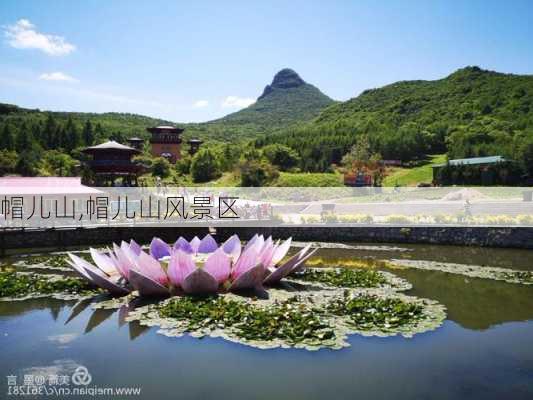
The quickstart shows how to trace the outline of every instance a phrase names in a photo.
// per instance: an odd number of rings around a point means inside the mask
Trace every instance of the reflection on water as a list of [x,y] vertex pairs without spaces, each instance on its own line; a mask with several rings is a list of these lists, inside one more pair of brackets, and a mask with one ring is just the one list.
[[[390,258],[423,260],[462,264],[466,264],[525,270],[533,270],[532,254],[532,250],[510,249],[504,249],[473,247],[426,245],[414,245],[402,244],[396,246],[410,251],[355,250],[329,249],[320,249],[318,255],[325,257],[330,257],[334,258],[339,257],[351,259],[364,258],[368,258],[385,259]],[[375,247],[379,250],[379,245]]]
[[92,309],[90,305],[96,302],[109,299],[105,296],[101,295],[94,298],[81,300],[70,309],[70,313],[65,322],[65,326],[73,321],[77,317],[84,312],[90,316],[84,330],[84,335],[89,333],[116,314],[118,327],[121,328],[128,323],[129,336],[130,340],[134,340],[145,332],[151,328],[140,325],[137,321],[131,322],[126,321],[129,311],[141,305],[145,305],[147,303],[137,299],[126,305],[122,305],[119,309]]
[[[93,309],[93,303],[109,298],[104,295],[78,301],[63,301],[44,298],[0,303],[0,347],[2,351],[1,375],[22,375],[31,371],[61,372],[68,373],[80,365],[86,366],[92,374],[94,383],[103,386],[142,386],[142,398],[153,398],[310,399],[335,398],[409,399],[416,398],[447,399],[467,398],[476,399],[533,399],[533,287],[483,279],[474,279],[442,272],[411,269],[394,269],[393,272],[412,283],[413,288],[408,294],[437,300],[447,307],[448,319],[440,329],[407,339],[399,337],[384,338],[353,336],[349,340],[352,347],[338,351],[324,349],[317,352],[279,349],[265,351],[213,338],[196,339],[191,337],[169,338],[156,333],[157,329],[126,321],[128,313],[147,301],[134,301],[115,310]],[[417,259],[524,269],[533,267],[529,263],[531,252],[427,246],[408,246],[412,251],[323,249],[317,256],[330,263],[342,264],[345,259],[355,266],[368,264],[379,268],[380,264],[367,261],[406,257]],[[0,399],[6,392],[5,379],[0,386]]]
[[450,274],[439,271],[425,271],[409,269],[403,270],[393,270],[396,274],[406,279],[413,284],[413,289],[407,293],[421,297],[435,299],[446,306],[448,319],[453,321],[468,329],[485,329],[505,322],[533,320],[533,286],[512,284],[487,279],[471,278],[459,275]]

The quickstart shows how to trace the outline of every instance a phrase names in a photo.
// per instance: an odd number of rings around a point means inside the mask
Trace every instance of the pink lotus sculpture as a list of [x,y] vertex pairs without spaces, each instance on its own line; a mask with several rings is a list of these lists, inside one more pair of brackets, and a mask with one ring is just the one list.
[[219,246],[209,233],[201,240],[196,236],[190,242],[181,237],[171,246],[157,237],[151,241],[149,255],[133,240],[128,243],[123,241],[120,246],[113,244],[113,250],[108,249],[107,254],[90,249],[94,265],[73,254],[69,253],[68,263],[85,279],[115,295],[125,295],[136,289],[141,296],[165,296],[173,294],[195,294],[261,288],[265,285],[274,285],[286,276],[303,268],[304,262],[316,252],[308,245],[285,262],[280,264],[290,248],[291,238],[281,243],[256,235],[243,247],[239,238],[236,234]]

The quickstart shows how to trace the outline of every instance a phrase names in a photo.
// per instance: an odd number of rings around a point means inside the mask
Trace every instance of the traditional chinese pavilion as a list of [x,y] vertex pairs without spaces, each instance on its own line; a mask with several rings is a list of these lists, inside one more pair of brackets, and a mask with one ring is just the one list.
[[203,142],[202,140],[195,138],[191,138],[193,139],[188,140],[189,148],[189,154],[192,156],[197,152],[200,146]]
[[144,143],[144,139],[137,137],[132,137],[128,139],[128,144],[129,142],[130,146],[138,150],[142,150],[142,148]]
[[152,155],[155,157],[165,157],[169,162],[174,163],[181,158],[181,146],[182,140],[180,135],[185,130],[172,126],[156,126],[158,127],[147,128],[147,131],[151,133],[150,143]]
[[141,164],[133,161],[132,157],[140,153],[140,151],[132,147],[121,144],[114,141],[109,141],[104,143],[86,148],[82,152],[92,156],[92,160],[88,161],[87,165],[94,174],[94,185],[101,186],[113,185],[117,178],[121,178],[124,185],[138,186],[138,176],[145,172],[145,167]]

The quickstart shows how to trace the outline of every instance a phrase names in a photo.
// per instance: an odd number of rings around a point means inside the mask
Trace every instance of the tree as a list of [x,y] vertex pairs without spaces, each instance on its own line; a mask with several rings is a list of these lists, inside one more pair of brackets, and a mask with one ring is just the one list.
[[95,128],[94,135],[94,142],[97,143],[104,141],[106,138],[106,136],[103,128],[101,124],[99,123],[97,123]]
[[43,131],[44,141],[46,145],[46,148],[51,149],[58,147],[57,138],[57,126],[56,122],[51,113],[49,113],[46,120],[44,129]]
[[36,152],[30,150],[30,151],[26,150],[21,153],[20,154],[17,164],[15,168],[15,171],[23,176],[35,176],[37,171],[36,167],[38,163],[38,157]]
[[34,140],[32,133],[30,129],[28,129],[27,124],[24,123],[21,127],[16,140],[16,148],[17,152],[21,153],[27,151],[32,151],[35,145]]
[[287,146],[279,144],[271,144],[263,148],[263,153],[268,160],[274,165],[278,166],[281,170],[285,171],[295,167],[299,164],[300,158],[298,154],[291,148]]
[[81,137],[76,125],[69,116],[65,129],[65,138],[66,142],[63,145],[66,151],[70,153],[76,148],[81,145]]
[[243,161],[239,167],[241,179],[241,186],[246,187],[259,187],[271,184],[274,181],[280,176],[278,170],[266,161],[251,160],[249,161]]
[[190,170],[191,170],[191,175],[194,182],[206,182],[217,178],[221,175],[220,166],[219,162],[215,154],[209,149],[205,148],[199,150],[192,158]]
[[242,146],[235,145],[234,143],[224,145],[219,161],[220,161],[221,169],[224,171],[229,171],[233,170],[238,162],[240,155],[242,152]]
[[67,154],[62,153],[56,150],[50,150],[45,152],[39,163],[39,168],[38,173],[42,176],[58,176],[62,177],[69,176],[74,176],[76,172],[76,168],[78,164],[76,160],[75,160]]
[[13,173],[17,164],[18,157],[16,151],[5,150],[0,150],[0,176],[7,174]]
[[175,167],[176,171],[181,175],[186,175],[190,173],[191,163],[192,160],[190,156],[185,156],[176,162]]
[[8,124],[6,123],[3,128],[2,135],[1,133],[0,140],[0,150],[7,150],[11,151],[15,149],[15,141],[13,133]]
[[91,124],[90,120],[87,120],[85,124],[83,129],[82,136],[83,141],[86,146],[91,146],[94,142],[95,136],[93,130],[92,124]]
[[154,176],[158,176],[162,178],[166,178],[170,175],[171,167],[171,166],[168,160],[162,157],[155,158],[152,164],[152,175]]
[[370,144],[367,135],[360,135],[357,139],[355,144],[350,150],[342,159],[341,163],[348,169],[358,171],[370,161],[371,154],[370,151]]

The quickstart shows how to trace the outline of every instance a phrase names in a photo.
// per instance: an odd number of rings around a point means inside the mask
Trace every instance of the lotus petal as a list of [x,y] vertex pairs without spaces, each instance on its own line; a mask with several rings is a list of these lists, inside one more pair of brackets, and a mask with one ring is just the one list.
[[[110,256],[113,260],[122,277],[128,280],[129,276],[129,271],[132,266],[134,266],[134,262],[127,256],[123,249],[119,247],[113,242],[113,246],[114,254],[110,252]],[[129,248],[128,251],[132,251]]]
[[121,249],[124,256],[128,259],[130,263],[130,267],[135,265],[135,261],[138,257],[142,251],[141,249],[137,255],[135,252],[131,247],[129,244],[122,240],[120,248]]
[[110,276],[119,274],[112,260],[109,256],[100,253],[96,250],[90,247],[90,253],[94,262],[98,268],[106,274]]
[[198,249],[201,242],[201,240],[196,236],[190,241],[190,245],[194,253],[198,253]]
[[227,280],[230,274],[231,260],[229,256],[225,254],[222,248],[220,248],[210,255],[206,261],[203,269],[216,279],[218,283],[222,283]]
[[216,293],[218,289],[218,283],[216,279],[210,274],[202,269],[197,269],[188,275],[184,280],[181,285],[183,290],[187,293]]
[[[127,276],[126,276],[121,264],[118,259],[118,258],[114,252],[108,248],[107,249],[107,255],[111,260],[116,270],[120,275],[122,277],[126,279],[127,279]],[[115,243],[114,246],[116,246]]]
[[294,273],[299,272],[303,269],[305,261],[307,261],[317,250],[318,252],[318,248],[313,250],[304,256],[304,258],[299,261],[292,269],[291,274]]
[[292,237],[291,237],[285,241],[279,246],[275,249],[274,253],[271,260],[272,265],[275,265],[283,259],[287,253],[290,248],[292,241]]
[[259,259],[262,264],[267,267],[271,264],[271,260],[274,253],[275,247],[271,237],[269,237],[265,242],[262,249],[260,251],[259,255]]
[[258,254],[254,247],[252,247],[243,252],[237,261],[231,273],[233,279],[235,279],[243,273],[259,264],[259,259]]
[[150,247],[150,254],[157,260],[158,260],[165,257],[170,256],[171,250],[169,245],[165,242],[159,238],[154,237],[151,242]]
[[209,234],[207,234],[201,241],[198,248],[197,252],[202,253],[211,253],[217,250],[218,246],[218,245],[214,238]]
[[89,276],[96,285],[108,291],[113,294],[118,295],[125,295],[129,293],[129,290],[125,288],[118,285],[107,277],[102,273],[98,273],[92,269],[86,269],[86,271]]
[[68,254],[72,261],[68,260],[67,261],[80,276],[86,279],[90,282],[93,283],[93,281],[87,273],[86,270],[87,265],[90,268],[95,268],[91,264],[77,256],[73,254],[69,253]]
[[[158,261],[143,251],[142,250],[140,254],[135,261],[135,269],[155,281],[163,285],[167,284],[168,280],[168,277]],[[131,278],[131,270],[130,271],[130,280]]]
[[141,250],[141,246],[132,239],[131,239],[129,244],[129,248],[132,250],[133,254],[138,255],[139,255],[142,249]]
[[135,269],[131,269],[130,272],[130,282],[133,287],[138,291],[141,296],[165,296],[169,295],[169,291],[166,287]]
[[192,247],[188,241],[182,237],[180,236],[173,246],[174,250],[181,250],[188,253],[194,253],[194,251]]
[[196,266],[192,257],[192,255],[181,250],[176,250],[171,256],[169,263],[167,272],[171,283],[176,286],[181,286],[186,277],[192,273],[196,270]]
[[257,264],[257,265],[249,269],[236,278],[231,285],[229,289],[230,291],[235,290],[244,289],[261,288],[264,277],[265,270],[263,264]]
[[228,254],[235,261],[238,259],[241,253],[242,246],[239,238],[237,235],[233,235],[221,246],[226,254]]
[[298,268],[312,255],[313,255],[316,249],[308,253],[310,246],[310,244],[303,249],[289,259],[289,260],[279,267],[274,269],[269,275],[265,278],[264,283],[268,285],[272,285],[277,283],[286,276],[294,272],[294,268]]
[[244,250],[247,250],[251,246],[257,241],[259,237],[258,234],[254,234],[254,236],[249,240],[248,241],[245,246]]
[[246,245],[244,250],[246,251],[247,249],[254,248],[259,252],[263,247],[265,242],[264,236],[255,234],[248,242]]

